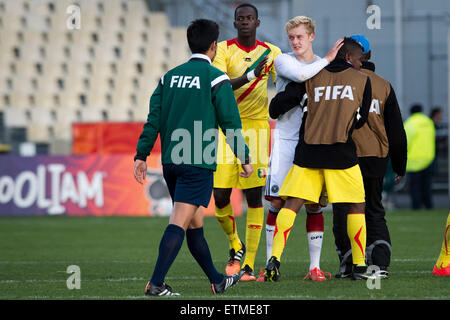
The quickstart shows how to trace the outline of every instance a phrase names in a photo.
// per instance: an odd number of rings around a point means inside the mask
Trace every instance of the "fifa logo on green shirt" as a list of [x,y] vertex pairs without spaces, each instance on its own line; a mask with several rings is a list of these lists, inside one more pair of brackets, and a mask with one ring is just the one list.
[[198,89],[200,89],[200,80],[199,76],[191,77],[193,76],[183,76],[173,75],[171,78],[170,84],[170,88],[176,87],[179,88],[185,88],[187,85],[189,89],[190,89],[194,87]]

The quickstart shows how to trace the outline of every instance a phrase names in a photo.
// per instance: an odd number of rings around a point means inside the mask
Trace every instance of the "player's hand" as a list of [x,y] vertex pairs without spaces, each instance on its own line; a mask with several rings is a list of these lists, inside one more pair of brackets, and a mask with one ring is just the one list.
[[254,71],[255,76],[258,78],[261,74],[263,69],[264,69],[264,65],[266,64],[268,60],[268,56],[265,56],[258,64],[255,68]]
[[335,59],[338,52],[343,45],[344,43],[344,39],[342,38],[340,38],[334,45],[324,58],[329,62],[333,61]]
[[250,177],[254,170],[252,165],[250,164],[242,164],[242,168],[244,171],[245,172],[240,172],[239,176],[246,178]]
[[147,171],[147,167],[146,162],[138,159],[136,159],[134,163],[133,173],[136,180],[141,184],[143,184],[144,180],[145,180]]
[[394,181],[396,182],[394,183],[399,183],[403,177],[403,176],[396,175]]

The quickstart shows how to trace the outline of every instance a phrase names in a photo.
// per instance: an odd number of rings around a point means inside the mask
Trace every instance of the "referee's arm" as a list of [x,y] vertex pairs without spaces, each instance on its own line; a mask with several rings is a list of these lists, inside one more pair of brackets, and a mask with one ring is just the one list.
[[160,81],[157,88],[152,95],[150,99],[149,108],[149,112],[146,123],[144,124],[143,129],[138,141],[136,150],[136,154],[134,160],[138,159],[146,162],[146,159],[153,147],[158,135],[160,128],[161,102],[161,96],[163,83]]
[[[249,149],[241,132],[242,126],[239,111],[232,89],[230,81],[228,77],[223,77],[223,80],[216,84],[212,89],[213,103],[215,107],[219,126],[226,137],[226,142],[231,148],[236,157],[244,164],[250,163]],[[227,134],[227,130],[231,130],[232,134]]]

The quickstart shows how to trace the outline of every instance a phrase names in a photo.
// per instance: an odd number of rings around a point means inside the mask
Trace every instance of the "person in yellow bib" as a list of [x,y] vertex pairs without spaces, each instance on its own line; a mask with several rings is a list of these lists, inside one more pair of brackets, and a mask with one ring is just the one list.
[[[229,76],[238,106],[243,127],[242,131],[250,150],[250,155],[255,172],[249,179],[242,179],[239,175],[240,170],[238,161],[224,141],[224,136],[220,134],[217,155],[217,169],[214,175],[214,188],[215,214],[229,242],[229,258],[226,267],[226,274],[233,274],[241,270],[241,281],[255,281],[254,264],[264,220],[264,209],[262,201],[263,188],[266,183],[269,153],[270,127],[268,121],[268,98],[267,87],[269,74],[275,83],[275,78],[274,58],[282,52],[279,48],[267,42],[263,42],[256,39],[256,30],[260,24],[257,8],[250,4],[245,3],[236,7],[234,25],[237,31],[237,38],[219,42],[216,56],[213,65]],[[231,193],[233,188],[243,189],[248,204],[245,242],[241,241],[238,235],[233,209],[230,202]],[[241,260],[245,254],[245,259],[241,268]]]
[[437,276],[450,276],[450,229],[449,231],[450,223],[450,212],[447,218],[446,225],[446,227],[444,233],[444,237],[441,249],[441,252],[435,265],[433,269],[433,274]]
[[411,201],[413,210],[420,209],[424,205],[428,210],[433,208],[431,187],[433,168],[432,164],[435,157],[435,129],[433,121],[423,113],[423,107],[419,104],[415,104],[410,109],[411,116],[403,123],[407,138],[407,163],[406,170],[408,174]]

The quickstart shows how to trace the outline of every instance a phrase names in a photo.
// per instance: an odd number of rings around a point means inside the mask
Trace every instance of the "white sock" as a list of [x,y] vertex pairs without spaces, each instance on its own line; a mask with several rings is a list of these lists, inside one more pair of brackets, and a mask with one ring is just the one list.
[[309,232],[311,233],[307,233],[309,249],[310,257],[310,270],[316,268],[320,269],[320,258],[323,239],[323,232]]
[[266,223],[266,242],[267,256],[267,260],[266,264],[268,262],[271,256],[272,249],[273,245],[273,241],[275,226],[273,225],[267,225]]

